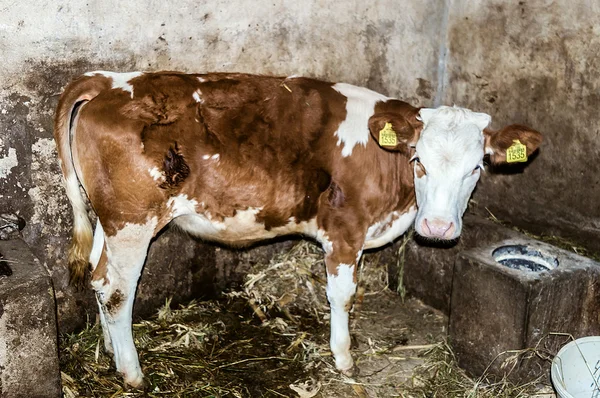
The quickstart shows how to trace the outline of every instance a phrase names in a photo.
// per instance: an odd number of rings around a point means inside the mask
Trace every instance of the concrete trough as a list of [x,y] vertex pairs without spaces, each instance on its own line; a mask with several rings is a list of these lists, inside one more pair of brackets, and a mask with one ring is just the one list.
[[26,244],[20,239],[0,241],[0,314],[0,398],[23,397],[61,397],[61,390],[57,343],[56,313],[53,287],[48,272],[33,255]]
[[407,293],[422,300],[425,303],[449,315],[452,290],[452,285],[455,261],[459,253],[477,247],[481,247],[510,238],[519,238],[522,234],[486,219],[469,214],[468,213],[463,220],[463,229],[459,240],[456,245],[445,248],[434,247],[430,245],[421,245],[415,239],[407,242],[403,260],[403,269],[399,271],[396,256],[397,249],[403,242],[397,242],[392,250],[382,250],[383,259],[387,264],[391,290],[396,290],[398,286],[400,277]]
[[[397,242],[393,248],[382,252],[382,260],[388,264],[390,287],[395,291],[401,278],[407,293],[422,300],[426,304],[449,314],[449,335],[461,366],[478,378],[494,360],[487,372],[489,376],[503,376],[510,368],[501,369],[500,365],[511,354],[497,355],[509,350],[518,350],[535,347],[542,338],[540,349],[554,355],[566,341],[565,336],[546,336],[549,332],[569,333],[576,337],[600,334],[600,265],[592,260],[538,241],[516,231],[478,216],[467,214],[464,218],[463,231],[457,244],[451,247],[443,248],[422,245],[413,239],[407,242],[403,257],[397,260],[395,254],[402,242]],[[499,247],[512,245],[531,246],[551,255],[558,263],[555,269],[532,274],[505,267],[497,262],[493,254]],[[514,381],[526,381],[540,375],[549,375],[550,362],[533,358],[519,361],[511,374]],[[496,255],[501,260],[502,251],[497,251]]]
[[485,374],[494,377],[502,377],[508,373],[513,380],[529,380],[542,375],[547,377],[550,364],[534,356],[511,363],[504,362],[519,350],[536,347],[542,351],[555,354],[565,342],[565,335],[558,336],[551,333],[565,333],[578,337],[600,334],[600,264],[592,260],[524,236],[514,237],[475,247],[458,253],[453,273],[449,323],[449,338],[461,366],[474,375]]

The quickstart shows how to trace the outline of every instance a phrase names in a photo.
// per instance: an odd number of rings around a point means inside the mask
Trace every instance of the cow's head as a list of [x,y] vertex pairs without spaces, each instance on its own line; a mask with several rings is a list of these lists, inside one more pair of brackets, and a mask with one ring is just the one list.
[[443,106],[435,109],[421,108],[417,114],[405,115],[398,120],[373,119],[370,124],[371,133],[381,142],[381,130],[387,128],[387,132],[396,132],[396,145],[386,148],[408,153],[413,164],[416,199],[418,210],[415,222],[415,228],[418,234],[428,238],[451,240],[460,236],[462,225],[462,217],[466,209],[470,197],[482,172],[484,155],[489,155],[491,163],[498,164],[507,162],[507,156],[519,160],[523,160],[515,155],[515,151],[520,151],[528,156],[539,148],[542,138],[540,133],[527,127],[516,125],[508,126],[498,131],[493,131],[487,128],[491,120],[490,115],[474,112],[463,108]]

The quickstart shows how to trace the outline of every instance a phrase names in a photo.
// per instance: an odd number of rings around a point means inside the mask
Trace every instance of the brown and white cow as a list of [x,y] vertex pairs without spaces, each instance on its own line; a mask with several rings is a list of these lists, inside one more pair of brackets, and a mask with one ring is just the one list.
[[[126,383],[138,387],[143,378],[132,336],[131,317],[136,287],[151,239],[172,220],[181,228],[201,238],[237,245],[285,234],[303,234],[320,242],[325,252],[328,279],[327,294],[331,309],[331,347],[338,370],[346,372],[353,368],[347,316],[356,287],[356,268],[364,249],[381,247],[401,235],[414,224],[419,235],[446,241],[460,236],[462,216],[480,174],[485,153],[496,163],[505,162],[507,149],[518,139],[528,155],[538,148],[542,135],[526,127],[513,125],[496,132],[487,129],[491,116],[461,108],[420,109],[361,87],[341,83],[335,84],[302,77],[271,77],[240,74],[120,73],[100,71],[88,73],[70,84],[60,98],[55,123],[55,133],[68,196],[74,210],[74,236],[69,259],[72,278],[80,281],[89,262],[92,267],[92,286],[96,293],[107,351],[113,352],[118,371],[122,372]],[[94,235],[78,185],[82,185],[98,220]]]

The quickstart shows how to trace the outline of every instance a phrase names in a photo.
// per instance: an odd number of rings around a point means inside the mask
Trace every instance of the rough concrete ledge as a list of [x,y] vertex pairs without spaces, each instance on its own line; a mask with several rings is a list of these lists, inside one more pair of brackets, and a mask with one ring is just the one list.
[[33,255],[26,244],[20,239],[6,241],[0,241],[0,252],[3,256],[4,265],[10,267],[11,275],[0,276],[0,398],[22,397],[61,397],[60,375],[58,358],[56,318],[54,292],[48,272]]

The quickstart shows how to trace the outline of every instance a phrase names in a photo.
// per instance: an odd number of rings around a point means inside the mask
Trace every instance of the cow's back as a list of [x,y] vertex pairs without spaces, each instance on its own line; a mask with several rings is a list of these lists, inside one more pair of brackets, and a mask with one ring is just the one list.
[[[341,155],[336,149],[335,131],[346,117],[346,99],[328,83],[305,78],[283,78],[233,74],[187,75],[174,73],[142,74],[129,81],[130,90],[109,90],[101,93],[82,108],[78,121],[76,144],[84,177],[83,182],[96,211],[103,218],[114,220],[116,214],[155,214],[160,225],[165,224],[175,215],[169,210],[169,199],[184,198],[201,213],[208,215],[212,221],[221,222],[236,215],[242,209],[252,209],[255,220],[268,230],[294,223],[307,222],[314,219],[317,213],[321,194],[330,187],[333,170]],[[122,227],[124,221],[105,226],[108,231]],[[139,222],[134,216],[129,222]]]

